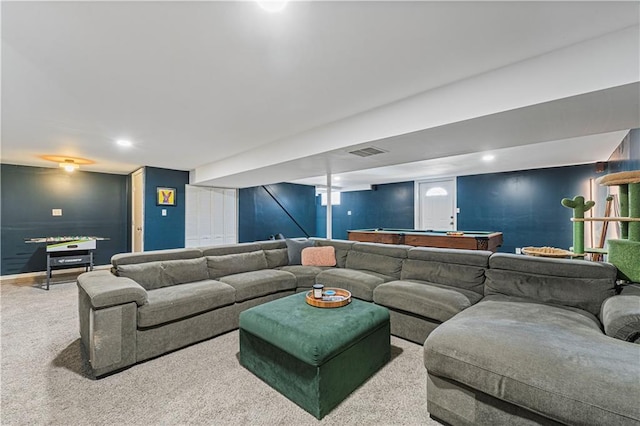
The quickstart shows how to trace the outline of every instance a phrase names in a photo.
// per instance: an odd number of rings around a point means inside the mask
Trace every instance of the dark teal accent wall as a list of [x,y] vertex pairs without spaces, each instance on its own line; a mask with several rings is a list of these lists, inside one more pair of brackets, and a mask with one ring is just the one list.
[[[178,248],[183,248],[185,243],[185,185],[189,183],[189,172],[151,167],[145,167],[144,237],[144,251]],[[157,187],[167,187],[176,189],[176,206],[157,205],[156,201]],[[162,216],[162,209],[167,210],[167,216]]]
[[[129,176],[79,171],[68,173],[58,168],[47,168],[2,164],[0,168],[1,190],[1,275],[46,271],[46,253],[44,244],[25,244],[25,239],[50,236],[95,236],[109,238],[105,241],[98,241],[95,256],[95,265],[108,264],[112,255],[127,250],[130,245],[127,216],[129,209]],[[64,215],[57,217],[52,216],[52,209],[62,209]]]
[[629,170],[640,170],[640,129],[633,129],[630,133],[630,159]]
[[[239,210],[238,237],[240,242],[246,242],[266,240],[272,235],[280,233],[287,238],[303,237],[306,235],[261,186],[239,189]],[[316,236],[315,209],[315,188],[311,186],[286,183],[267,185],[266,186],[276,198],[310,236]]]
[[[412,229],[414,225],[414,182],[409,182],[375,185],[372,190],[341,192],[341,204],[332,206],[332,238],[337,239],[348,239],[347,230],[382,227]],[[326,206],[321,206],[321,200],[318,195],[316,203],[317,211],[316,219],[318,235],[326,237]]]
[[608,172],[610,173],[628,171],[640,170],[640,129],[632,129],[629,134],[621,143],[614,152],[609,159],[608,166]]
[[572,198],[577,195],[581,195],[588,199],[589,179],[602,176],[607,173],[596,174],[594,164],[584,165],[457,177],[457,198],[460,211],[458,215],[458,230],[503,231],[504,242],[499,251],[514,253],[516,247],[535,246],[549,246],[567,249],[572,245],[572,210],[561,206],[561,198]]

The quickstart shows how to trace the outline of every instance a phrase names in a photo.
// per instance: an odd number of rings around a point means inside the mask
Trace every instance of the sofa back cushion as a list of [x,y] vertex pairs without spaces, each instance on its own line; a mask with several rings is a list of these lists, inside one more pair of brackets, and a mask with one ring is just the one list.
[[130,264],[119,265],[116,270],[117,275],[129,278],[135,281],[147,290],[151,290],[164,287],[209,279],[206,260],[204,257],[193,259],[181,259]]
[[511,296],[522,297],[542,302],[569,306],[582,309],[597,316],[605,299],[614,295],[617,271],[614,266],[606,263],[592,262],[580,260],[555,259],[498,253],[491,256],[485,282],[485,295],[501,294]]
[[301,253],[304,248],[311,247],[315,247],[315,241],[307,239],[286,239],[287,252],[289,265],[301,265]]
[[116,254],[112,256],[111,261],[112,265],[116,269],[121,265],[125,265],[145,263],[160,261],[174,260],[199,258],[202,257],[202,253],[200,249],[194,248],[184,248],[180,249],[175,249],[159,250],[142,252],[122,253]]
[[246,272],[264,269],[268,268],[267,260],[263,250],[251,251],[253,252],[222,255],[216,256],[206,256],[209,276],[212,280],[225,276]]
[[237,244],[233,244],[221,245],[205,247],[201,248],[202,256],[217,256],[233,254],[246,253],[257,251],[262,249],[261,245],[257,243],[241,243]]
[[269,240],[257,242],[264,251],[267,260],[268,268],[272,269],[288,265],[289,263],[287,246],[285,240]]
[[348,253],[346,263],[346,268],[360,270],[366,270],[393,277],[399,279],[401,272],[403,260],[407,257],[409,246],[389,245],[373,243],[356,243]]
[[354,241],[340,240],[329,240],[317,238],[313,238],[315,242],[315,245],[321,247],[330,246],[334,247],[335,251],[336,262],[336,266],[340,268],[345,268],[346,264],[347,256],[352,247],[355,243]]
[[471,290],[482,295],[484,291],[485,269],[480,267],[463,265],[451,263],[424,261],[408,259],[403,264],[401,275],[401,280],[417,280]]
[[264,250],[265,255],[269,269],[274,269],[280,267],[289,265],[288,255],[288,251],[286,247],[281,249],[276,249]]
[[401,280],[419,280],[471,290],[482,295],[484,291],[485,270],[487,269],[491,252],[485,251],[419,247],[408,250],[408,257],[403,264],[401,275]]

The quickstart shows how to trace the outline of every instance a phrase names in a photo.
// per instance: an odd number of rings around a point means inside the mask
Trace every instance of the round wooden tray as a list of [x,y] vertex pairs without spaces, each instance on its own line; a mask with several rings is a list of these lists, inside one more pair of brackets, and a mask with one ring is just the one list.
[[549,247],[525,247],[521,250],[524,255],[543,257],[561,258],[572,257],[576,255],[569,251],[557,248]]
[[336,308],[344,306],[351,302],[351,293],[346,290],[338,288],[324,288],[324,291],[331,290],[335,291],[336,293],[334,297],[342,297],[342,300],[334,300],[326,301],[328,300],[317,299],[313,297],[313,290],[306,292],[306,303],[312,306],[322,308]]

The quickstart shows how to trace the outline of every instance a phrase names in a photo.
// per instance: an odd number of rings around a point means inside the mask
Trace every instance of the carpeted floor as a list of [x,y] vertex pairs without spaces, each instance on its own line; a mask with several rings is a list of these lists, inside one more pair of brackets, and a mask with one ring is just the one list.
[[392,336],[392,360],[320,422],[239,365],[238,358],[238,331],[232,332],[132,367],[119,373],[97,380],[92,379],[81,357],[78,326],[76,282],[54,284],[49,292],[34,287],[3,284],[0,288],[1,341],[1,390],[0,423],[6,425],[56,424],[77,425],[124,424],[128,425],[173,424],[198,424],[221,425],[241,424],[286,425],[324,424],[328,425],[365,424],[388,425],[437,425],[428,416],[426,408],[426,373],[422,361],[422,347]]

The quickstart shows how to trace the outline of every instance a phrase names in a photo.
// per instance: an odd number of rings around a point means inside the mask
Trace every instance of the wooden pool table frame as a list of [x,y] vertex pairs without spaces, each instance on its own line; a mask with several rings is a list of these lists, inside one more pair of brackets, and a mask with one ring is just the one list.
[[[503,234],[500,232],[491,232],[484,234],[478,234],[471,232],[458,236],[446,235],[446,231],[423,231],[392,229],[387,230],[364,229],[366,230],[348,230],[348,240],[354,241],[382,243],[389,244],[402,244],[414,246],[480,250],[488,250],[494,252],[503,244]],[[438,235],[434,232],[442,232]]]

